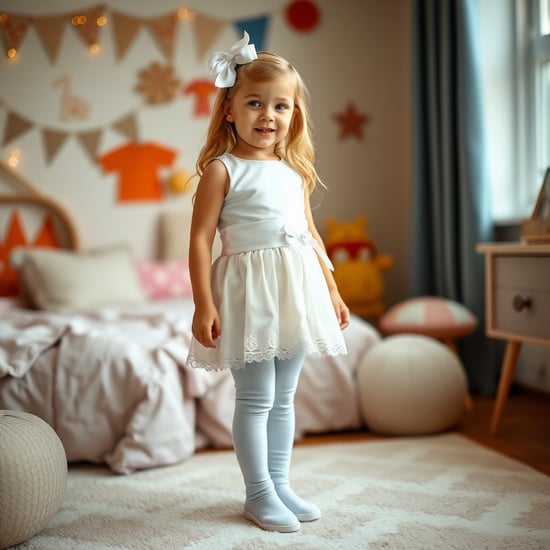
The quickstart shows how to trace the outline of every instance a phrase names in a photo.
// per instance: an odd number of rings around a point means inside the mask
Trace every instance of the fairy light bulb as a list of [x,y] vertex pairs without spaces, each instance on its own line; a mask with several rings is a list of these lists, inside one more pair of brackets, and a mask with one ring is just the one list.
[[72,17],[71,21],[74,26],[87,24],[86,23],[87,21],[87,17],[84,15],[76,15]]
[[94,55],[98,54],[101,48],[99,43],[93,43],[91,45],[90,43],[89,49],[90,53]]
[[19,148],[15,148],[11,150],[7,160],[8,165],[12,168],[16,168],[18,166],[21,155],[21,151]]
[[7,51],[7,57],[11,59],[13,59],[17,54],[17,50],[14,48],[9,48]]
[[177,10],[177,17],[181,20],[191,21],[195,19],[195,13],[191,10],[185,7],[182,7]]
[[97,26],[102,27],[106,25],[107,21],[107,17],[102,15],[103,16],[99,16],[96,21]]

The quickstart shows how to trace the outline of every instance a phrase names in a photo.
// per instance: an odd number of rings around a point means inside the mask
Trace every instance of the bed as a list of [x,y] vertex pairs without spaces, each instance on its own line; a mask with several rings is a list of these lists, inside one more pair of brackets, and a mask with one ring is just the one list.
[[[160,258],[153,261],[133,258],[130,248],[121,242],[99,250],[80,250],[77,225],[61,204],[39,193],[34,186],[0,166],[3,175],[16,180],[24,192],[0,195],[0,216],[12,221],[7,225],[12,231],[15,218],[26,209],[48,221],[40,239],[21,246],[0,234],[4,262],[0,267],[11,274],[1,287],[8,296],[0,297],[0,409],[28,411],[46,420],[61,438],[69,462],[82,461],[107,464],[113,472],[123,474],[182,461],[201,448],[230,448],[234,393],[230,372],[208,372],[186,367],[193,307],[186,260],[181,245],[190,224],[186,216],[170,210],[159,213]],[[355,380],[356,369],[369,348],[381,338],[370,324],[354,316],[345,334],[348,356],[306,359],[296,397],[296,440],[306,435],[357,429],[362,426]]]

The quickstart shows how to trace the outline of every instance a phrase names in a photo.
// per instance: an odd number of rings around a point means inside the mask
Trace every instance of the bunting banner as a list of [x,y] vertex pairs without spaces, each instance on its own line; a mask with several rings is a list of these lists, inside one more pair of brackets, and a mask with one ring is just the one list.
[[[191,23],[198,61],[202,61],[222,31],[228,26],[233,26],[241,37],[245,29],[258,50],[266,49],[266,40],[270,19],[277,10],[272,10],[271,13],[248,19],[228,20],[205,14],[189,9],[175,11],[166,15],[151,17],[137,17],[111,10],[102,5],[97,5],[81,11],[49,16],[30,16],[11,12],[0,12],[0,34],[5,53],[12,49],[12,56],[20,49],[29,28],[35,29],[48,58],[52,64],[56,62],[63,37],[64,30],[68,26],[72,27],[87,49],[99,45],[101,29],[108,24],[113,34],[117,60],[121,61],[129,50],[142,28],[150,33],[161,52],[168,61],[172,60],[177,39],[178,21],[184,19]],[[311,5],[319,12],[312,0],[291,0],[287,6],[287,23],[295,30],[303,30],[304,8]],[[290,7],[298,16],[288,17]]]
[[138,142],[142,139],[139,134],[136,121],[137,115],[137,109],[125,114],[106,126],[87,129],[82,131],[64,130],[44,126],[30,121],[20,114],[8,107],[0,100],[0,108],[6,109],[6,120],[1,145],[2,147],[8,145],[31,130],[38,130],[43,144],[44,153],[47,163],[51,163],[55,158],[69,138],[74,137],[87,155],[93,162],[97,162],[98,152],[104,133],[111,130],[133,142]]

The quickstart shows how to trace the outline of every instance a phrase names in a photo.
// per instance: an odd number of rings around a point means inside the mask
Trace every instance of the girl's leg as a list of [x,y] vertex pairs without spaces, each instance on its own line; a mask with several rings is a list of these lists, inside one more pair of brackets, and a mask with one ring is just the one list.
[[289,485],[289,471],[295,432],[295,422],[294,399],[299,377],[304,359],[304,354],[300,353],[287,360],[275,359],[275,392],[273,408],[269,414],[267,429],[268,441],[269,471],[277,493],[282,501],[296,516],[301,521],[312,521],[321,518],[321,512],[317,506],[303,500],[295,494]]
[[300,525],[295,515],[282,503],[275,490],[268,468],[268,450],[267,427],[268,417],[273,405],[275,393],[275,367],[273,360],[261,363],[250,363],[243,369],[232,369],[236,392],[235,411],[233,421],[233,442],[235,451],[243,477],[246,489],[245,517],[267,530],[283,532],[298,531]]

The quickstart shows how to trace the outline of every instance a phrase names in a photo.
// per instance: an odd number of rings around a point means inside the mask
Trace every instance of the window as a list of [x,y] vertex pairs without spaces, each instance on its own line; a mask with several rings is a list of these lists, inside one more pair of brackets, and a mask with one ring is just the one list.
[[517,2],[519,12],[517,21],[525,21],[524,28],[518,29],[517,49],[520,63],[524,63],[525,71],[523,80],[518,82],[518,86],[523,87],[523,107],[520,102],[519,108],[524,108],[526,119],[524,134],[525,143],[530,147],[524,153],[525,170],[523,176],[527,178],[526,195],[530,202],[534,204],[545,172],[550,163],[550,0],[531,0]]
[[536,30],[534,34],[534,56],[535,70],[534,79],[536,83],[537,111],[541,115],[537,117],[538,127],[538,134],[537,143],[538,147],[536,163],[540,182],[546,168],[550,166],[550,0],[539,0],[538,20],[535,19],[534,23]]
[[545,171],[550,165],[550,0],[479,0],[480,12],[480,37],[485,126],[488,140],[489,167],[492,189],[494,218],[498,221],[523,219],[529,216],[535,203]]

